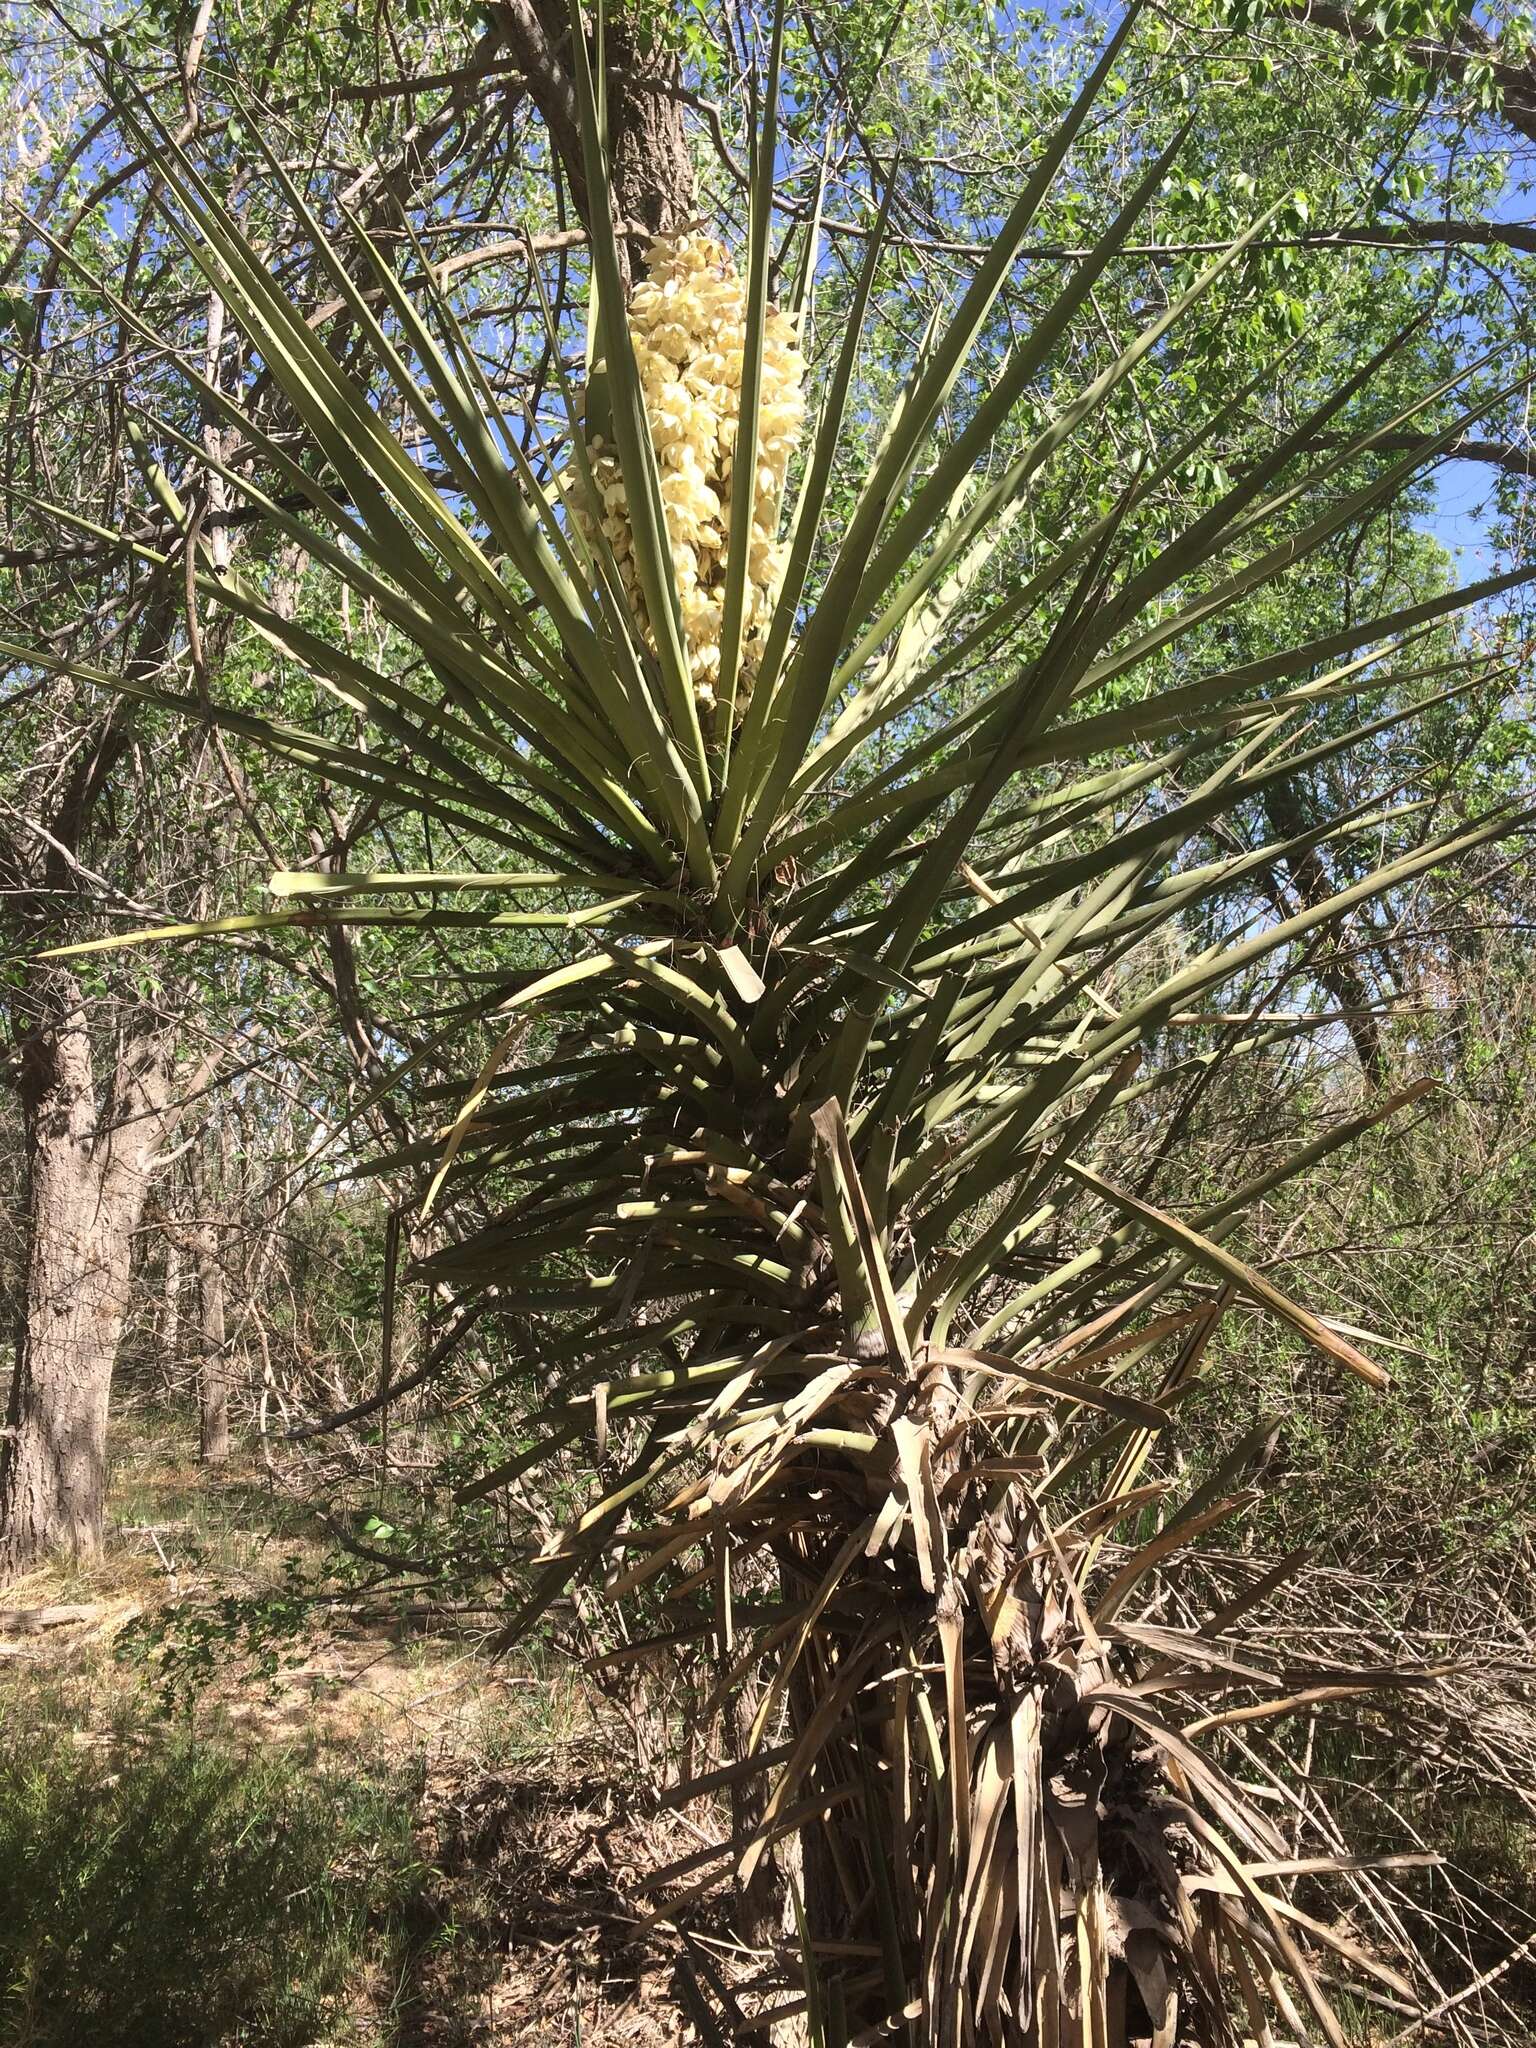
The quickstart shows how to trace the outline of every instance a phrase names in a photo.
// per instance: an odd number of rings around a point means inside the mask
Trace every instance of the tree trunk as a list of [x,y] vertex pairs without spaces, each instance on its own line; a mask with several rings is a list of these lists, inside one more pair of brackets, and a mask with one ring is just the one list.
[[218,1249],[216,1228],[211,1223],[198,1230],[197,1257],[201,1318],[202,1352],[199,1385],[200,1455],[204,1463],[226,1462],[230,1451],[228,1364],[225,1346],[224,1275]]
[[658,234],[673,233],[695,210],[695,180],[681,101],[666,88],[678,84],[676,62],[647,48],[630,30],[614,22],[604,29],[609,81],[609,117],[615,198],[623,221]]
[[[675,60],[623,23],[608,21],[604,36],[609,157],[615,210],[620,224],[655,234],[676,231],[694,211],[695,183]],[[540,112],[583,224],[591,225],[591,208],[582,153],[576,95],[569,68],[569,18],[562,0],[501,0],[496,19],[521,75],[521,84]],[[627,273],[632,252],[621,234],[618,252]]]
[[194,1162],[193,1184],[197,1215],[192,1241],[197,1277],[200,1320],[199,1420],[200,1424],[200,1456],[204,1463],[224,1463],[230,1454],[229,1385],[225,1313],[225,1275],[221,1257],[218,1222],[213,1212],[218,1193],[200,1162]]
[[90,1042],[82,993],[71,974],[45,966],[31,971],[27,993],[31,1027],[21,1045],[20,1078],[28,1176],[28,1259],[24,1318],[0,1461],[0,1580],[27,1572],[55,1547],[87,1560],[100,1550],[105,1496],[107,1411],[112,1372],[128,1306],[133,1238],[144,1209],[150,1159],[158,1142],[168,1091],[163,1051],[152,1033],[125,1041],[105,1114],[98,1113]]
[[[1380,1002],[1344,943],[1345,929],[1337,925],[1325,935],[1312,960],[1312,973],[1338,1006],[1366,1082],[1379,1089],[1386,1086],[1389,1076],[1379,1017]],[[1281,917],[1295,914],[1300,908],[1319,908],[1337,892],[1315,846],[1285,857],[1291,886],[1288,892],[1275,870],[1271,870],[1272,898]],[[1279,839],[1300,838],[1310,827],[1298,790],[1289,782],[1280,782],[1267,792],[1262,802],[1271,829]]]
[[[772,1857],[763,1857],[747,1884],[738,1877],[734,1880],[736,1929],[741,1940],[751,1948],[769,1950],[780,1931],[780,1890]],[[733,1835],[745,1841],[761,1826],[766,1809],[766,1779],[760,1775],[733,1782],[730,1793]],[[751,1730],[760,1696],[756,1683],[748,1682],[737,1687],[728,1706],[728,1754],[734,1761],[749,1755]]]
[[175,1394],[181,1342],[181,1300],[183,1280],[182,1249],[180,1237],[172,1221],[165,1233],[164,1286],[158,1336],[159,1359],[162,1384],[168,1396]]

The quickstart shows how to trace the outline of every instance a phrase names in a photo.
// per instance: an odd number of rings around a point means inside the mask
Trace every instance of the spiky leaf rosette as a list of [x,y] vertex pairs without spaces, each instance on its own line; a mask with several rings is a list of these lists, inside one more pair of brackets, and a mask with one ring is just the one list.
[[[1342,375],[1304,417],[1266,424],[1264,365],[1248,394],[1214,394],[1179,446],[1141,448],[1105,477],[1101,424],[1135,432],[1127,389],[1238,270],[1262,220],[1075,382],[1068,339],[1174,163],[1172,144],[1001,362],[988,353],[1001,293],[1130,29],[1129,16],[1029,168],[1018,201],[945,318],[932,323],[869,459],[848,457],[856,365],[885,247],[874,220],[781,533],[769,526],[792,426],[790,345],[768,304],[776,79],[757,151],[744,292],[703,243],[670,250],[627,312],[611,235],[591,239],[604,422],[546,461],[539,423],[509,423],[431,263],[409,250],[411,284],[355,221],[344,257],[275,159],[260,167],[314,251],[353,337],[345,364],[282,291],[188,155],[133,114],[167,214],[288,416],[185,373],[200,408],[238,432],[224,484],[411,657],[384,660],[286,612],[203,550],[169,473],[209,461],[202,442],[160,419],[155,491],[191,551],[197,603],[235,615],[369,729],[366,743],[98,672],[73,674],[203,717],[466,851],[455,869],[275,877],[281,905],[220,928],[368,926],[547,935],[554,963],[473,986],[492,1045],[445,1127],[399,1157],[453,1216],[470,1193],[489,1218],[430,1261],[431,1277],[506,1320],[539,1393],[518,1456],[463,1488],[480,1499],[597,1441],[586,1504],[529,1564],[523,1629],[577,1576],[666,1604],[665,1642],[756,1688],[750,1743],[708,1783],[762,1786],[761,1821],[667,1881],[664,1905],[800,1835],[810,1941],[849,2015],[925,2042],[1228,2039],[1234,2010],[1341,2040],[1317,1974],[1347,1966],[1411,2003],[1413,1985],[1292,1901],[1288,1845],[1223,1764],[1222,1726],[1384,1680],[1343,1666],[1297,1667],[1242,1628],[1265,1583],[1180,1622],[1152,1619],[1154,1587],[1245,1504],[1243,1452],[1182,1501],[1160,1450],[1230,1308],[1277,1316],[1337,1369],[1379,1386],[1373,1360],[1240,1259],[1232,1242],[1246,1206],[1397,1105],[1383,1102],[1229,1192],[1172,1215],[1127,1184],[1133,1132],[1176,1133],[1190,1090],[1319,1026],[1316,1014],[1269,1014],[1274,990],[1331,922],[1508,828],[1505,818],[1394,843],[1391,786],[1279,844],[1242,837],[1265,792],[1332,762],[1388,763],[1388,733],[1492,671],[1443,621],[1520,580],[1512,574],[1236,660],[1245,605],[1385,504],[1466,429],[1441,388],[1396,411],[1367,403],[1387,356]],[[655,360],[672,282],[741,319],[740,368],[714,379],[697,434]],[[1325,844],[1349,853],[1355,880],[1283,918],[1259,914],[1254,878]],[[611,208],[580,18],[570,45],[595,219]],[[1206,503],[1174,486],[1195,461],[1238,445]],[[820,270],[814,233],[800,243],[795,319]],[[774,447],[767,489],[729,451]],[[544,1028],[528,1059],[501,1070],[529,1015]]]

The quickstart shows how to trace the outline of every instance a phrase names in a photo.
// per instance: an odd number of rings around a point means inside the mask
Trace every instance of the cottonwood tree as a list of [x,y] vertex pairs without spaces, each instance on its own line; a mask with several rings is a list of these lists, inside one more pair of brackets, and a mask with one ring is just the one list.
[[[148,903],[207,913],[207,858],[195,874],[182,828],[202,843],[248,821],[251,796],[218,734],[178,741],[193,770],[179,782],[163,774],[166,733],[107,698],[90,707],[23,674],[8,697],[6,808],[0,827],[0,866],[7,903],[7,1072],[21,1113],[27,1184],[20,1336],[0,1454],[0,1573],[23,1572],[54,1546],[88,1557],[101,1543],[110,1381],[129,1303],[135,1241],[154,1169],[216,1065],[189,1048],[198,997],[192,984],[172,978],[146,997],[129,976],[82,977],[36,957],[86,915],[141,913]],[[19,145],[10,197],[44,217],[39,237],[18,236],[0,272],[10,342],[7,478],[22,507],[6,563],[10,607],[49,623],[54,645],[123,647],[130,682],[190,668],[205,688],[231,646],[225,621],[202,628],[179,568],[137,576],[88,533],[61,549],[25,508],[28,496],[64,465],[81,465],[81,498],[110,521],[141,475],[121,407],[125,335],[86,306],[59,312],[67,252],[97,254],[115,238],[102,213],[143,170],[104,149],[105,121],[87,116],[100,82],[87,37],[41,15],[30,39],[7,20]],[[200,130],[205,71],[235,69],[289,100],[318,90],[319,58],[346,102],[355,94],[329,70],[336,46],[309,35],[290,42],[272,22],[235,23],[205,0],[179,28],[169,80],[154,17],[126,20],[114,49],[124,73],[170,101],[172,127],[187,141]],[[448,142],[451,157],[506,119],[497,37],[451,36],[427,69],[443,76],[431,114],[346,138],[359,160],[351,198],[365,209],[435,170],[431,144]],[[200,312],[202,365],[216,382],[225,372],[222,305],[160,246],[148,265],[164,301]],[[346,1018],[350,1050],[364,1065],[374,1057],[344,936],[300,970]],[[248,537],[209,475],[199,511],[207,544],[227,563]],[[91,382],[54,372],[81,335],[94,364]],[[216,458],[219,426],[196,404],[188,424]],[[378,93],[384,103],[413,93],[406,79]]]

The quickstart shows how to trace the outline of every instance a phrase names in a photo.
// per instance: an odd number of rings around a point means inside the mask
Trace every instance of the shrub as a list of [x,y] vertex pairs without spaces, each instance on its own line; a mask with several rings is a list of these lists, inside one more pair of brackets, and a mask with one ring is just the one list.
[[14,1737],[0,1746],[0,2038],[13,2048],[195,2048],[238,2043],[248,2048],[301,2048],[330,2030],[361,1958],[377,1947],[378,1922],[406,1904],[414,1878],[404,1809],[370,1789],[302,1776],[289,1761],[244,1758],[184,1736],[150,1752],[52,1750],[39,1754]]

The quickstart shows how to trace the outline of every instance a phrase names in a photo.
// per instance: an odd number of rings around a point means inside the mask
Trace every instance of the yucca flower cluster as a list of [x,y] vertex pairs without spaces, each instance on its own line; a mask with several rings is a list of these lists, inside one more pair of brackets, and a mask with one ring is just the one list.
[[[703,708],[713,707],[719,674],[732,485],[745,345],[746,289],[722,243],[700,232],[652,242],[644,277],[631,296],[627,317],[661,479],[662,498],[694,688]],[[791,318],[772,307],[767,316],[759,409],[757,456],[736,705],[739,716],[749,698],[784,555],[776,534],[787,469],[804,421],[804,364]],[[588,453],[601,506],[601,523],[643,632],[651,637],[636,569],[625,484],[614,445],[589,424]]]

